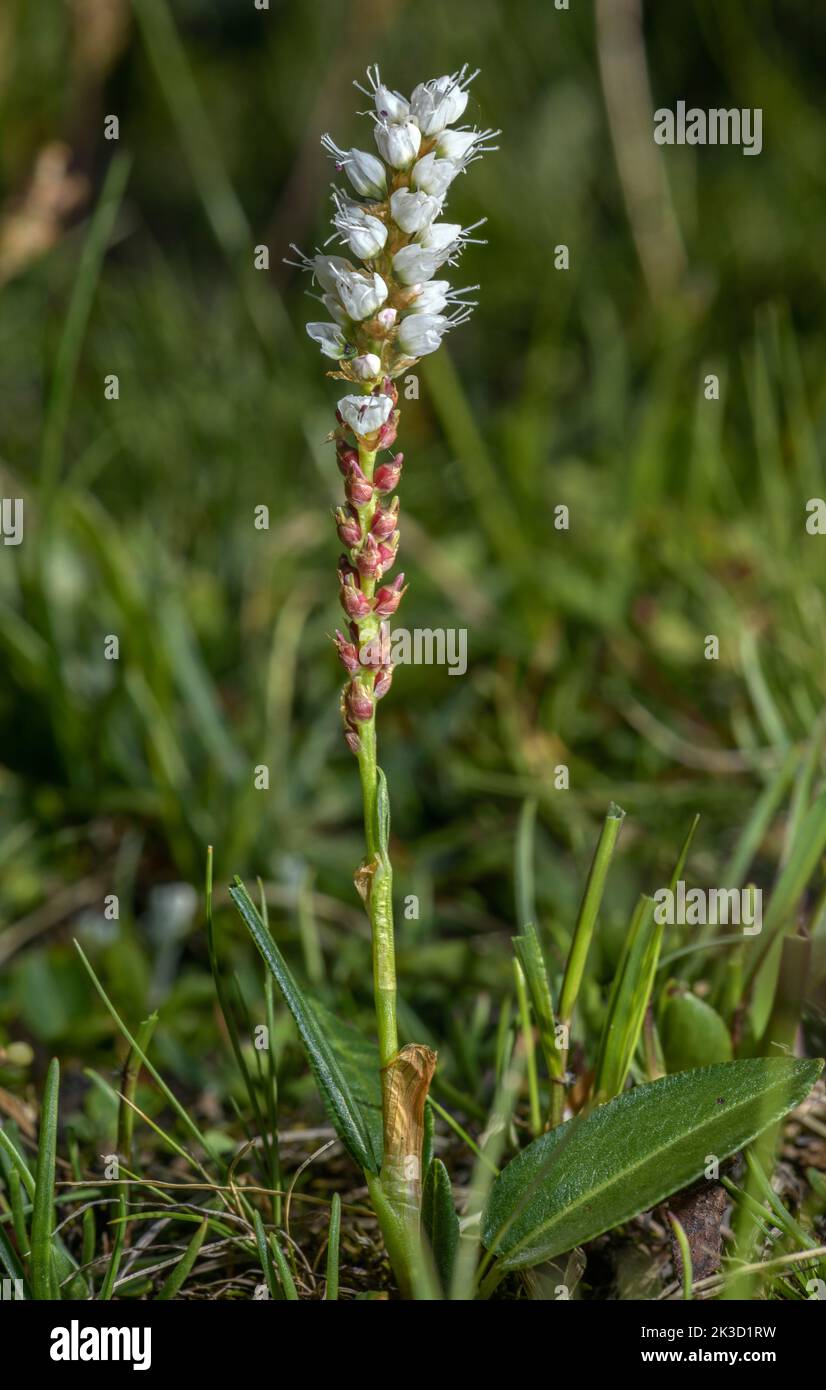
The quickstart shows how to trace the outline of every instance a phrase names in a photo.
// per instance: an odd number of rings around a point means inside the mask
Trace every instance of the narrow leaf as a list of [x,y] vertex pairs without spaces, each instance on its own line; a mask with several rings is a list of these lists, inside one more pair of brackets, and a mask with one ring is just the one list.
[[428,1167],[423,1188],[421,1216],[422,1228],[430,1244],[436,1269],[443,1289],[448,1292],[451,1287],[460,1231],[459,1222],[454,1203],[450,1179],[444,1164],[439,1158],[434,1157]]
[[41,1112],[31,1233],[32,1243],[32,1287],[35,1300],[49,1300],[53,1297],[55,1275],[53,1258],[54,1202],[59,1084],[59,1061],[53,1057],[48,1069]]
[[236,879],[229,891],[253,939],[272,974],[293,1017],[324,1102],[339,1136],[359,1166],[375,1174],[381,1167],[381,1156],[376,1151],[368,1124],[350,1081],[329,1039],[320,1026],[315,1011],[296,983],[282,955],[266,927],[240,879]]
[[200,1224],[180,1260],[174,1268],[157,1295],[157,1300],[171,1300],[177,1297],[180,1290],[195,1264],[208,1228],[208,1219],[205,1218]]

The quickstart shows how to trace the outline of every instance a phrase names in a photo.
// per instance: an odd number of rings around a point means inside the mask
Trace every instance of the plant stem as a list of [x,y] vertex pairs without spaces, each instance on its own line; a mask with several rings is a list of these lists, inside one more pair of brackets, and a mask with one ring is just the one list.
[[[384,1069],[398,1052],[395,958],[392,900],[392,869],[382,837],[379,810],[379,777],[375,717],[375,708],[371,718],[359,725],[360,748],[358,756],[363,798],[367,867],[372,871],[366,901],[371,925],[375,1006],[376,1010],[380,1065]],[[372,615],[359,622],[359,640],[362,646],[379,636],[379,620]],[[372,480],[376,454],[359,446],[359,464],[366,478]],[[364,535],[368,532],[377,505],[375,493],[371,501],[358,509]],[[374,596],[375,580],[364,578],[361,586],[368,599]],[[363,680],[371,691],[375,681],[375,673],[365,668]]]

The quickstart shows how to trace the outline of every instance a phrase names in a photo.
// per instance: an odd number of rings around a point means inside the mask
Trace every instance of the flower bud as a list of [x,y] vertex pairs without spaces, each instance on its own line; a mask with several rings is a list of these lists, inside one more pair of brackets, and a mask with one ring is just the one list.
[[395,308],[389,307],[385,307],[380,310],[376,316],[376,321],[380,328],[385,332],[389,331],[395,324],[399,312]]
[[374,684],[373,692],[375,700],[380,700],[388,691],[392,683],[393,672],[394,668],[391,664],[380,669],[376,676]]
[[348,747],[353,754],[358,756],[361,748],[361,740],[356,730],[351,725],[345,725],[344,733],[344,737]]
[[336,450],[337,464],[341,473],[346,476],[354,464],[358,464],[358,452],[347,440],[340,437],[336,439]]
[[349,362],[350,369],[356,379],[363,381],[369,381],[376,378],[381,369],[381,360],[375,353],[365,353],[354,358]]
[[371,533],[380,541],[385,540],[396,530],[399,510],[399,501],[397,497],[389,508],[378,507],[373,516],[370,526]]
[[381,388],[376,388],[374,395],[380,391],[390,398],[394,407],[398,404],[398,391],[394,383],[390,377],[385,376]]
[[392,416],[379,431],[377,437],[377,448],[388,448],[396,441],[399,413],[395,411]]
[[346,510],[340,507],[335,511],[337,533],[341,542],[350,549],[360,544],[362,537],[361,523],[356,512],[350,505]]
[[366,578],[375,578],[381,574],[381,557],[379,544],[372,535],[367,535],[356,558],[356,564],[361,575]]
[[395,563],[399,542],[399,532],[395,531],[389,542],[378,542],[379,578],[388,571]]
[[360,668],[359,655],[358,650],[354,644],[347,641],[343,634],[337,628],[334,639],[339,658],[350,676],[356,675]]
[[374,710],[372,694],[364,682],[358,679],[353,679],[347,689],[345,695],[345,706],[348,717],[355,723],[368,721],[372,717]]
[[348,501],[352,506],[360,507],[369,503],[373,495],[373,487],[366,477],[357,461],[351,467],[345,482],[345,493]]
[[403,462],[403,453],[399,452],[391,461],[379,464],[374,471],[374,489],[381,495],[386,495],[394,491],[399,483]]
[[358,651],[359,660],[363,668],[378,670],[390,662],[390,632],[389,625],[383,621],[379,625],[379,630],[377,635],[361,644]]
[[341,582],[340,601],[346,615],[352,619],[360,619],[366,617],[371,611],[371,603],[361,589],[357,588],[353,577],[349,576]]
[[396,611],[407,586],[404,585],[404,574],[402,573],[395,578],[390,585],[381,587],[376,594],[373,606],[373,613],[381,617],[389,617]]

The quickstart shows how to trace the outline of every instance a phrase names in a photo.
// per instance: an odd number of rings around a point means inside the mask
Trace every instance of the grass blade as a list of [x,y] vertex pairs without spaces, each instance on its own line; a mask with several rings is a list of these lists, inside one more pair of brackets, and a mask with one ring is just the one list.
[[332,1198],[328,1238],[326,1266],[326,1280],[325,1301],[337,1301],[339,1292],[340,1237],[341,1215],[341,1200],[338,1193],[334,1193]]
[[208,1219],[204,1219],[198,1227],[182,1257],[157,1294],[157,1300],[169,1300],[175,1298],[189,1275],[196,1261],[208,1229]]
[[54,1192],[56,1159],[58,1106],[60,1073],[58,1060],[53,1057],[48,1068],[41,1112],[32,1221],[31,1276],[33,1294],[36,1301],[53,1299],[56,1285],[56,1277],[54,1265],[53,1236],[55,1223],[54,1210]]

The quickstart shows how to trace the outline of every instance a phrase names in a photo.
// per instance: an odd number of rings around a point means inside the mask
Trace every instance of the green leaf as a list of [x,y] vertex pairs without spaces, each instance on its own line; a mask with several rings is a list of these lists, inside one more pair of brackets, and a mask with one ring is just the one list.
[[484,1245],[499,1256],[499,1269],[530,1267],[583,1243],[645,1211],[702,1175],[710,1153],[723,1161],[806,1097],[824,1063],[786,1058],[754,1058],[673,1075],[636,1088],[542,1136],[512,1160],[493,1185],[482,1228]]
[[204,1218],[196,1230],[184,1253],[156,1296],[157,1300],[171,1300],[176,1298],[181,1288],[191,1272],[196,1261],[208,1229],[208,1218]]
[[[336,1042],[319,1005],[307,997],[298,987],[282,955],[239,878],[228,890],[264,960],[271,972],[294,1019],[323,1100],[339,1136],[358,1165],[371,1173],[378,1173],[381,1166],[381,1145],[376,1143],[376,1100],[366,1085],[364,1066],[354,1064],[352,1054],[348,1057],[346,1050],[339,1052],[341,1023],[337,1025],[339,1036]],[[378,1066],[376,1057],[375,1086],[378,1091]]]
[[[751,983],[776,940],[789,921],[826,848],[826,791],[814,803],[804,818],[787,860],[774,887],[767,911],[763,915],[761,935],[753,939],[752,956],[746,971],[746,983]],[[758,1023],[756,1031],[762,1031]]]
[[550,1076],[558,1077],[562,1070],[562,1053],[556,1044],[553,1004],[544,958],[536,930],[532,923],[526,923],[522,934],[513,938],[513,947],[527,984],[532,1007],[536,1018],[543,1055]]
[[49,1065],[44,1091],[40,1124],[31,1233],[32,1246],[31,1259],[33,1295],[36,1300],[51,1300],[55,1293],[56,1277],[53,1254],[54,1210],[54,1193],[56,1158],[59,1083],[59,1062],[54,1057]]
[[660,1035],[667,1068],[670,1074],[732,1060],[732,1046],[728,1030],[722,1018],[710,1005],[690,991],[673,993],[663,1008]]
[[423,1187],[421,1215],[422,1228],[430,1244],[436,1268],[443,1290],[449,1291],[452,1283],[455,1258],[459,1240],[459,1222],[454,1203],[450,1179],[445,1166],[440,1159],[434,1157],[428,1166]]
[[641,896],[631,922],[611,989],[606,1017],[600,1042],[593,1095],[609,1100],[623,1090],[642,1029],[656,974],[665,924],[657,922],[654,899]]

